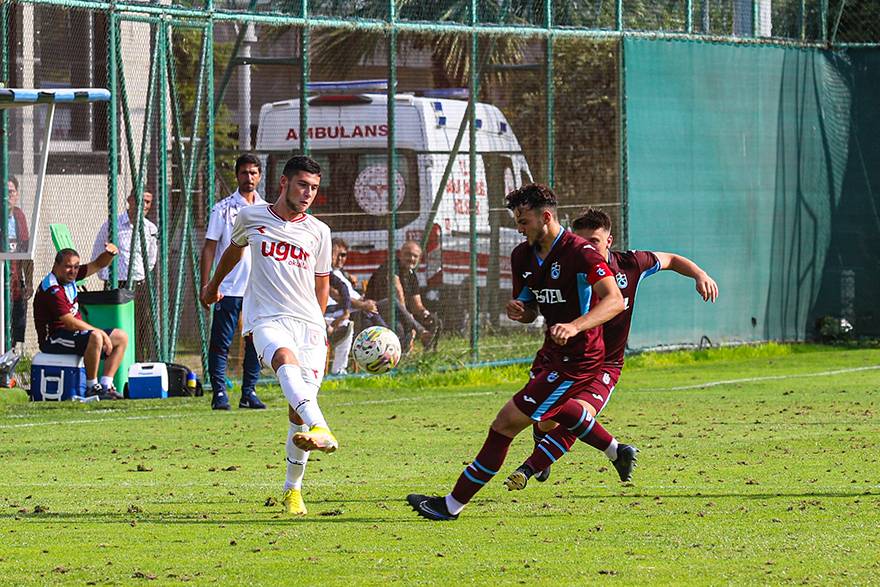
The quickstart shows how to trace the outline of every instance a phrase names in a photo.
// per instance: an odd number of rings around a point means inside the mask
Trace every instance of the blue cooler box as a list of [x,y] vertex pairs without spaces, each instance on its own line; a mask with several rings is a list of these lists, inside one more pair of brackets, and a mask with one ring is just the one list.
[[132,399],[163,399],[168,397],[168,375],[166,363],[136,363],[130,366],[128,373],[128,397]]
[[86,375],[82,357],[77,355],[64,355],[39,352],[33,357],[31,369],[31,384],[30,393],[32,401],[49,401],[70,400],[75,396],[84,397],[86,390]]

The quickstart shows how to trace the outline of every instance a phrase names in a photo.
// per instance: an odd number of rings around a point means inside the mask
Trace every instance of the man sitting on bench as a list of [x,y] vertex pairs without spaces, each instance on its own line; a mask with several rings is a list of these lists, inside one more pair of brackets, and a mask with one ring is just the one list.
[[[83,356],[86,374],[86,397],[97,396],[102,400],[123,398],[114,387],[113,378],[123,358],[128,342],[128,334],[120,329],[102,329],[94,327],[83,320],[79,310],[76,282],[109,265],[118,253],[116,246],[109,242],[95,260],[85,265],[80,265],[80,256],[74,249],[66,248],[57,253],[52,270],[41,282],[35,293],[33,304],[34,318],[40,350],[45,353]],[[103,375],[99,382],[97,378],[101,358],[105,359]]]

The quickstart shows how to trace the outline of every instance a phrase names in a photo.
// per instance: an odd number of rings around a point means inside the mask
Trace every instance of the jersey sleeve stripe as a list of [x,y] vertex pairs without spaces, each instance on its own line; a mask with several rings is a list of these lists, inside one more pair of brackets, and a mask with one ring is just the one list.
[[661,270],[660,261],[658,260],[653,266],[646,270],[642,272],[636,285],[641,282],[641,280],[658,272]]
[[240,248],[244,248],[245,247],[249,245],[247,243],[243,244],[239,244],[239,243],[232,239],[230,240],[230,244]]
[[325,276],[330,275],[330,272],[316,272],[315,275],[318,276]]
[[581,316],[589,311],[592,295],[592,287],[589,282],[586,274],[582,273],[577,273],[577,288],[580,305],[580,310]]
[[536,298],[534,294],[528,289],[525,285],[518,295],[516,299],[520,301],[528,303],[535,302]]

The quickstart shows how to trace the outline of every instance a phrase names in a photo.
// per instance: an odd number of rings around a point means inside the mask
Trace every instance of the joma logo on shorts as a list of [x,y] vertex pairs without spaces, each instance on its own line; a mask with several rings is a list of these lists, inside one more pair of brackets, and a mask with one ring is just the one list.
[[557,289],[548,289],[534,290],[533,288],[532,292],[535,296],[539,304],[546,304],[565,303],[566,301],[563,297],[561,290]]
[[261,244],[261,252],[264,257],[271,257],[280,262],[285,261],[289,259],[294,260],[305,260],[309,258],[309,253],[297,246],[285,242],[263,241]]

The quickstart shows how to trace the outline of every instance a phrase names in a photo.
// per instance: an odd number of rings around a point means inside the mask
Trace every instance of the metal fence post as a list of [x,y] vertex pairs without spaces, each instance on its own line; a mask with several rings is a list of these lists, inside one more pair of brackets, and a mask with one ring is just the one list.
[[625,39],[621,38],[618,42],[618,90],[617,94],[618,106],[618,173],[619,195],[621,206],[620,220],[622,225],[620,233],[621,244],[625,250],[628,246],[629,241],[628,234],[628,207],[627,146],[626,135],[627,131],[626,122],[626,109],[625,48]]
[[[108,240],[115,243],[117,239],[117,228],[115,220],[117,208],[119,164],[118,119],[118,82],[117,71],[119,59],[118,21],[115,10],[115,2],[111,2],[110,8],[107,16],[108,28],[108,41],[107,76],[110,94],[110,98],[107,110],[108,140],[108,190],[107,194],[108,204]],[[109,268],[110,289],[116,289],[118,285],[118,268],[115,257]]]
[[[8,111],[4,108],[0,113],[0,179],[2,183],[0,190],[0,224],[3,228],[0,232],[0,251],[7,252],[9,245],[9,237],[7,229],[9,213],[8,200],[8,189],[9,143],[8,139],[9,119]],[[9,37],[8,19],[10,14],[8,1],[3,3],[0,7],[0,79],[2,87],[9,87],[9,44],[12,40]],[[3,346],[0,351],[5,351],[11,340],[11,306],[10,283],[11,269],[9,261],[3,261],[2,271],[3,297]]]
[[555,94],[554,71],[554,46],[552,2],[547,1],[545,11],[545,23],[547,30],[545,64],[545,104],[547,115],[546,133],[547,183],[551,188],[555,187]]
[[[167,67],[169,30],[171,25],[163,21],[157,28],[157,41],[159,45],[158,94],[159,103],[158,108],[158,181],[156,197],[158,208],[159,249],[158,253],[159,275],[157,281],[161,292],[157,304],[160,315],[160,337],[156,342],[159,359],[165,362],[171,360],[168,355],[169,345],[169,314],[168,310],[169,290],[169,240],[170,202],[168,168],[167,136],[166,131],[168,125],[167,96]],[[145,275],[150,269],[146,256],[143,260]]]
[[686,31],[689,35],[693,33],[693,0],[686,0]]
[[396,122],[395,101],[397,86],[397,39],[396,16],[396,0],[388,0],[388,16],[390,27],[388,33],[388,64],[387,113],[388,134],[387,139],[387,171],[389,223],[387,241],[388,292],[390,320],[389,324],[394,331],[397,326],[397,312],[394,302],[394,278],[397,274],[396,239],[397,218],[396,211],[396,187],[395,176],[397,163],[396,156]]
[[302,16],[304,23],[300,32],[300,86],[299,90],[300,108],[299,116],[300,148],[301,153],[305,155],[310,155],[310,141],[308,135],[308,131],[309,109],[307,88],[310,78],[310,61],[309,57],[310,37],[310,29],[308,23],[308,0],[302,0]]
[[471,362],[477,362],[479,357],[479,318],[478,283],[478,249],[476,209],[477,205],[476,193],[477,187],[477,117],[476,111],[479,89],[479,68],[478,63],[479,39],[476,27],[478,23],[477,6],[477,0],[471,0],[471,20],[472,30],[470,36],[469,106],[468,110],[470,115],[468,120],[469,136],[469,219],[470,247],[469,270],[470,285],[469,298],[470,328],[470,340]]

